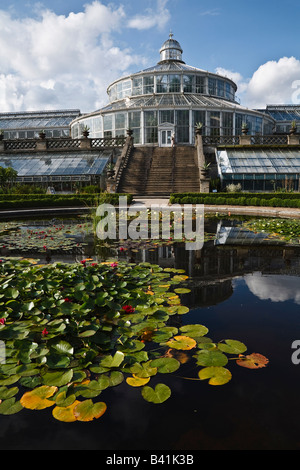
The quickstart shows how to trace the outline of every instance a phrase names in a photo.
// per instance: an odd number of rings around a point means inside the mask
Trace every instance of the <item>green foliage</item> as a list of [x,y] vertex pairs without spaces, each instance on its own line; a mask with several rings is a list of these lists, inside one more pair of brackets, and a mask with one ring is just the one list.
[[76,195],[72,194],[64,195],[56,194],[52,195],[46,194],[0,194],[0,210],[11,209],[58,207],[72,207],[76,206],[81,207],[92,207],[98,204],[105,203],[114,205],[118,205],[119,201],[119,196],[127,197],[128,204],[132,203],[132,195],[113,193],[102,193],[100,194],[78,194]]
[[[267,362],[250,356],[241,357],[246,348],[240,341],[228,340],[215,343],[205,336],[208,332],[207,327],[199,324],[174,326],[175,321],[189,309],[181,305],[179,296],[173,291],[186,292],[185,288],[177,288],[179,283],[186,282],[187,276],[182,276],[182,270],[166,269],[148,263],[134,264],[104,262],[99,264],[85,261],[78,264],[57,263],[50,265],[32,264],[31,260],[12,258],[0,262],[0,342],[5,345],[5,361],[0,362],[0,414],[10,414],[18,412],[25,408],[32,410],[50,408],[54,418],[64,422],[91,421],[103,415],[107,408],[106,402],[98,399],[104,393],[109,400],[108,390],[124,382],[135,389],[139,388],[144,399],[155,404],[161,404],[171,396],[171,388],[160,382],[153,388],[150,384],[153,377],[180,372],[181,359],[175,355],[185,354],[192,361],[197,372],[195,380],[209,379],[209,384],[218,385],[226,384],[231,377],[231,372],[223,367],[228,363],[227,354],[238,354],[237,358],[243,367],[258,368],[261,362],[265,366]],[[170,326],[170,316],[174,317]],[[174,298],[180,301],[174,304]]]
[[276,239],[281,240],[287,242],[294,243],[298,244],[300,239],[300,225],[299,220],[295,219],[264,218],[260,219],[256,219],[248,221],[243,223],[243,227],[255,232],[264,232],[267,238],[272,239]]
[[170,199],[170,204],[196,204],[221,205],[257,206],[276,207],[285,207],[296,208],[300,207],[300,193],[243,193],[237,192],[235,193],[181,193],[171,194]]
[[36,228],[28,227],[26,223],[21,221],[17,222],[0,222],[0,244],[9,250],[23,253],[33,252],[44,253],[48,252],[52,253],[57,251],[62,252],[68,252],[74,250],[76,247],[85,243],[86,236],[92,233],[92,223],[84,220],[79,223],[64,223],[57,221],[42,228]]

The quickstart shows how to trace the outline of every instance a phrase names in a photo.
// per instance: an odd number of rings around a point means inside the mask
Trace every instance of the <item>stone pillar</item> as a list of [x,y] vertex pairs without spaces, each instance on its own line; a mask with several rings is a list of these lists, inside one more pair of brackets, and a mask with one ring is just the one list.
[[36,150],[39,151],[43,151],[47,150],[47,141],[44,139],[40,139],[42,140],[37,140],[36,143]]
[[299,135],[295,134],[289,134],[288,137],[288,145],[299,145],[300,141],[299,143]]
[[108,177],[106,181],[106,191],[109,193],[115,193],[116,191],[116,182],[114,177],[112,176],[113,177]]
[[210,179],[208,178],[204,178],[206,179],[200,179],[200,192],[203,193],[209,193],[210,189]]
[[204,171],[205,160],[205,156],[203,148],[203,145],[202,134],[196,132],[195,139],[195,144],[197,151],[197,161],[199,173],[200,186],[199,191],[204,193],[208,193],[210,188],[210,183],[209,172],[208,170]]
[[87,149],[85,150],[91,149],[91,139],[90,139],[86,137],[87,138],[84,138],[80,139],[80,149]]
[[239,144],[242,145],[251,145],[251,136],[249,135],[240,135],[239,138]]

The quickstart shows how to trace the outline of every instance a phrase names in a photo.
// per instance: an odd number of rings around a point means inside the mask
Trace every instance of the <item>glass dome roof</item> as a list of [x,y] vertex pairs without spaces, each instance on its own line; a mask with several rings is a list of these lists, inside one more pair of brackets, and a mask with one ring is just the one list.
[[185,63],[182,60],[182,55],[183,51],[178,41],[174,39],[173,38],[173,33],[169,33],[169,39],[165,41],[160,50],[160,62],[169,61],[177,61]]

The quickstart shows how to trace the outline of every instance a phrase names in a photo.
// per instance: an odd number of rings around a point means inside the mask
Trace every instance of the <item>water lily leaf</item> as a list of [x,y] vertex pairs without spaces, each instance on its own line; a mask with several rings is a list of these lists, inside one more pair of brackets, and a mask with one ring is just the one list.
[[39,410],[44,409],[50,407],[54,405],[54,401],[47,399],[54,395],[58,389],[56,386],[51,386],[43,385],[31,391],[27,392],[22,396],[20,401],[23,407],[34,410]]
[[220,351],[216,350],[200,350],[195,357],[196,357],[197,361],[197,365],[204,366],[224,366],[228,363],[228,359],[227,356]]
[[72,394],[72,393],[68,395],[68,390],[63,390],[59,392],[58,392],[55,397],[55,402],[57,406],[66,407],[72,405],[76,399],[76,398],[75,394]]
[[198,375],[201,381],[202,380],[208,379],[208,383],[211,385],[222,385],[228,383],[231,379],[232,375],[230,371],[227,369],[223,367],[218,367],[212,366],[210,367],[206,367],[198,372]]
[[82,402],[81,402],[74,407],[73,411],[74,415],[78,421],[85,421],[83,422],[92,421],[93,419],[97,419],[102,416],[105,412],[107,408],[107,405],[103,402],[98,402],[94,404],[92,400],[90,399]]
[[255,369],[266,367],[266,366],[269,362],[269,360],[264,356],[258,353],[252,353],[252,354],[245,356],[240,357],[236,362],[238,365],[246,368]]
[[9,377],[3,378],[1,376],[0,381],[0,386],[4,386],[11,385],[17,382],[18,382],[21,377],[20,375],[16,374],[13,375]]
[[19,390],[18,387],[14,387],[10,388],[6,387],[0,387],[0,400],[4,400],[10,398],[11,398],[17,394]]
[[154,390],[151,386],[144,386],[141,393],[144,399],[149,402],[157,404],[163,403],[165,401],[171,396],[171,391],[169,387],[167,385],[163,384],[157,384]]
[[71,368],[70,370],[64,371],[53,371],[47,372],[44,376],[43,374],[42,380],[45,385],[51,386],[55,386],[59,387],[65,385],[70,382],[71,382],[73,375],[73,371]]
[[229,354],[240,354],[246,351],[247,347],[241,342],[236,340],[232,340],[228,339],[230,340],[225,340],[225,343],[221,343],[221,342],[217,344],[219,350]]
[[172,277],[172,281],[177,282],[175,283],[181,282],[189,278],[188,277],[187,275],[176,275]]
[[47,358],[47,363],[48,367],[53,368],[66,368],[69,366],[70,362],[70,358],[66,356],[63,356],[59,354],[50,354]]
[[123,382],[124,378],[124,376],[122,372],[118,371],[112,371],[109,378],[111,387],[116,386]]
[[18,289],[14,288],[7,288],[9,289],[5,289],[4,294],[7,298],[11,298],[15,299],[19,296],[19,292]]
[[107,387],[105,387],[104,383],[102,388],[98,381],[94,380],[91,381],[88,381],[83,385],[78,386],[80,387],[76,387],[76,396],[81,396],[84,398],[93,398],[99,395],[103,389],[108,387],[109,385],[109,381]]
[[23,409],[23,408],[22,404],[13,397],[8,399],[7,399],[0,403],[0,414],[7,415],[11,415],[16,413]]
[[174,289],[174,293],[175,291],[177,294],[181,294],[190,293],[191,291],[190,289],[186,288],[178,288]]
[[180,315],[181,315],[185,314],[189,312],[189,308],[185,306],[179,306],[174,308],[176,308],[176,313]]
[[131,373],[139,377],[144,378],[150,377],[156,375],[157,371],[157,368],[152,366],[152,361],[148,361],[141,364],[137,363],[133,365],[130,369]]
[[165,344],[171,348],[183,350],[188,350],[193,349],[196,345],[197,344],[195,340],[194,339],[187,336],[182,336],[178,335],[180,336],[175,336]]
[[165,358],[160,358],[152,360],[151,363],[152,366],[157,368],[158,373],[171,373],[177,370],[180,366],[180,362],[174,358],[168,357],[163,357]]
[[67,341],[61,340],[59,342],[52,344],[51,343],[51,348],[55,350],[57,353],[65,355],[65,354],[72,355],[74,351],[74,349]]
[[22,377],[20,380],[20,385],[27,388],[33,389],[41,385],[42,383],[41,377],[39,376],[35,376],[31,377]]
[[201,337],[208,333],[208,328],[203,325],[199,324],[191,324],[189,325],[185,325],[180,328],[180,331],[185,334],[186,334],[190,337],[195,338]]
[[65,422],[73,422],[77,420],[77,419],[74,414],[74,408],[81,402],[77,400],[76,399],[73,403],[68,406],[60,407],[62,406],[57,406],[53,409],[52,414],[54,418],[60,421]]
[[133,377],[130,377],[126,378],[126,383],[131,386],[134,387],[138,387],[143,386],[149,382],[150,381],[150,377],[146,377],[144,378],[133,375]]
[[37,375],[40,373],[40,369],[36,367],[36,364],[32,363],[28,364],[23,364],[17,367],[16,369],[16,373],[22,377],[27,377],[35,375]]
[[120,351],[117,351],[114,355],[114,356],[109,355],[102,359],[101,362],[101,366],[106,368],[119,367],[122,362],[123,362],[124,358],[124,353]]

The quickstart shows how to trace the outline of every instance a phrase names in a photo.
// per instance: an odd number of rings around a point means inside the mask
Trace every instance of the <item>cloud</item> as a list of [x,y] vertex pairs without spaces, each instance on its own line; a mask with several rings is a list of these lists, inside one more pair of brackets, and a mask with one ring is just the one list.
[[157,0],[157,7],[155,12],[153,9],[146,9],[147,15],[137,15],[133,18],[128,21],[128,26],[133,29],[144,30],[156,27],[160,30],[163,30],[170,19],[170,13],[166,6],[169,0]]
[[260,273],[253,273],[253,274],[245,276],[245,281],[250,291],[261,300],[267,300],[269,299],[274,302],[284,302],[290,300],[297,304],[300,304],[300,294],[299,277],[295,277],[291,276],[287,277],[278,275],[263,275]]
[[249,104],[255,106],[260,107],[266,104],[295,104],[296,98],[295,82],[298,81],[299,86],[300,72],[300,61],[293,57],[284,57],[276,61],[269,61],[259,67],[252,76],[248,84],[246,97]]
[[207,10],[200,13],[200,16],[216,16],[220,15],[220,10],[219,8],[215,8],[213,9]]
[[264,108],[269,104],[300,104],[300,61],[294,57],[284,57],[276,61],[272,60],[261,65],[253,74],[251,78],[244,78],[240,73],[227,70],[223,68],[217,68],[216,73],[230,78],[238,85],[237,95],[241,100],[242,104],[250,108]]
[[118,47],[113,40],[113,34],[120,31],[126,16],[123,7],[105,6],[98,0],[84,6],[84,11],[77,13],[70,12],[68,16],[58,15],[48,9],[41,11],[40,15],[33,18],[14,18],[7,12],[0,10],[0,58],[1,64],[0,87],[0,111],[9,111],[62,108],[79,108],[84,112],[93,110],[107,102],[106,89],[110,82],[121,75],[133,64],[140,64],[142,59],[133,54],[129,49]]
[[219,67],[215,69],[216,73],[222,76],[224,76],[230,79],[237,85],[239,93],[244,93],[247,88],[248,84],[243,77],[239,72],[234,72],[221,67]]

